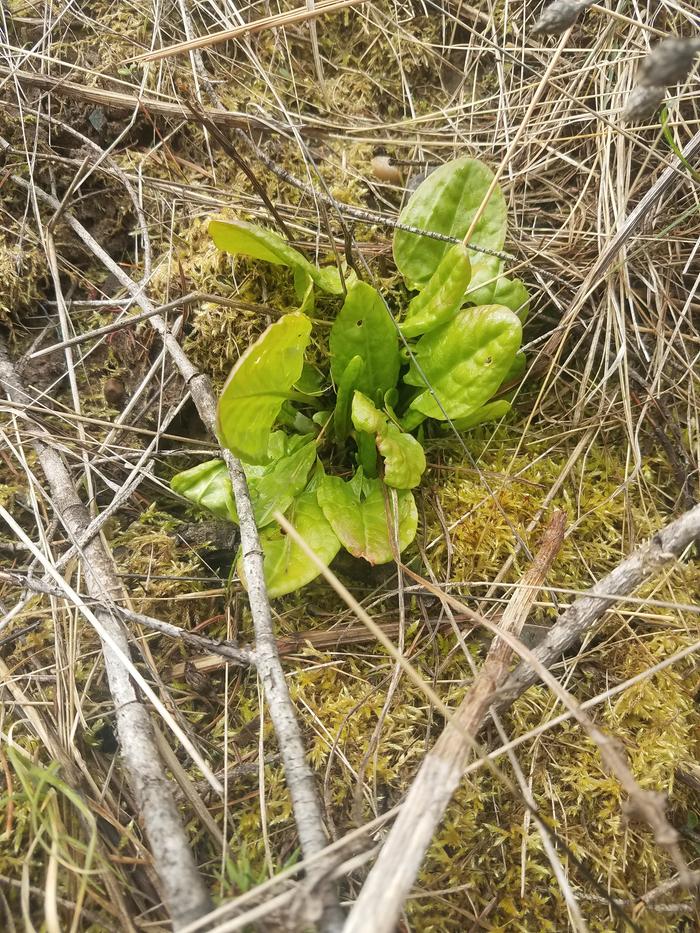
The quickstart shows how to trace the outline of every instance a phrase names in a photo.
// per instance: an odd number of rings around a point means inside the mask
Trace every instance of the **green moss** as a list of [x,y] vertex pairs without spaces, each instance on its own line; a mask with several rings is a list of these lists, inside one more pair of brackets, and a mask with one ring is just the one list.
[[20,322],[22,314],[32,307],[43,294],[43,289],[48,276],[43,255],[31,242],[30,238],[21,235],[17,229],[12,237],[0,232],[0,323],[10,324],[12,320]]
[[[145,116],[116,157],[127,171],[141,173],[156,270],[148,286],[153,301],[167,301],[195,289],[235,303],[198,302],[189,310],[182,344],[195,363],[220,386],[240,354],[275,317],[297,305],[289,272],[221,254],[206,236],[207,217],[230,210],[261,220],[250,185],[233,161],[215,144],[210,162],[202,129],[189,124],[175,128]],[[319,83],[311,62],[308,26],[255,38],[255,51],[290,114],[319,120],[332,130],[328,137],[304,136],[310,158],[335,198],[388,211],[401,202],[397,192],[382,188],[383,204],[367,185],[374,146],[354,139],[366,133],[393,154],[411,157],[405,86],[410,87],[416,116],[436,110],[437,65],[444,39],[438,16],[383,21],[383,32],[356,11],[325,17],[317,30],[326,78]],[[513,554],[517,555],[502,583],[517,583],[529,564],[517,538],[535,550],[545,517],[533,534],[527,528],[564,470],[580,435],[567,435],[572,402],[562,375],[546,415],[523,432],[532,397],[516,398],[514,419],[500,428],[477,428],[463,439],[480,473],[450,435],[428,438],[429,473],[423,488],[421,544],[438,579],[446,579],[448,551],[442,525],[449,527],[452,579],[463,597],[476,602]],[[442,725],[422,694],[403,677],[384,718],[375,750],[369,744],[384,707],[393,662],[374,644],[327,652],[304,650],[287,663],[290,687],[305,724],[305,742],[337,835],[399,802]],[[564,931],[568,926],[566,908],[533,825],[526,822],[524,807],[483,771],[464,782],[447,811],[406,910],[412,929],[427,933],[462,932],[480,921],[493,931]],[[624,822],[619,784],[602,770],[599,754],[577,726],[567,722],[516,749],[538,805],[604,892],[634,900],[675,872],[644,826]],[[663,456],[643,437],[643,468],[633,481],[623,432],[608,429],[578,458],[547,508],[564,508],[572,528],[548,579],[562,605],[608,571],[672,514],[673,478]],[[135,608],[188,628],[203,623],[206,634],[251,638],[251,621],[238,585],[227,598],[203,561],[174,534],[180,512],[171,497],[144,486],[127,516],[111,543]],[[697,671],[686,661],[647,679],[591,711],[598,724],[623,740],[633,771],[643,786],[668,791],[670,821],[682,829],[698,806],[675,773],[698,757]],[[576,665],[566,661],[567,687],[582,701],[650,668],[698,638],[697,615],[627,601],[610,613]],[[212,705],[168,678],[171,666],[196,652],[148,636],[159,672],[216,771],[224,766],[223,746],[229,740],[227,764],[257,760],[257,735],[231,740],[259,711],[258,681],[252,671],[229,671],[229,707],[223,711],[224,674],[211,675]],[[225,898],[267,878],[257,773],[237,775],[229,786],[227,825],[233,856],[222,869],[220,849],[200,840],[196,855]],[[104,28],[67,35],[61,59],[89,68],[79,79],[87,84],[105,84],[96,71],[139,82],[142,67],[122,64],[136,50],[131,38],[150,42],[151,12],[97,3],[89,14]],[[458,704],[472,676],[450,630],[433,631],[439,608],[408,598],[406,642],[413,664],[452,706]],[[222,101],[228,109],[279,114],[278,101],[235,43],[205,53]],[[145,323],[91,356],[79,374],[84,413],[105,415],[100,384],[107,373],[137,370],[151,361],[150,329]],[[43,256],[25,241],[20,255],[14,228],[0,240],[0,315],[28,308],[42,293],[46,270]],[[270,721],[264,712],[265,814],[275,869],[294,857],[298,841]],[[329,628],[345,609],[322,581],[303,593],[274,605],[276,632]],[[284,184],[250,157],[259,179],[310,257],[323,222],[312,199]],[[20,626],[44,612],[43,624],[14,646],[6,662],[21,674],[55,665],[55,618],[35,601],[16,622]],[[81,627],[81,655],[73,673],[88,720],[110,709],[93,634]],[[689,562],[666,572],[640,594],[662,602],[696,604],[700,590],[700,570]],[[504,718],[510,736],[522,735],[559,713],[548,690],[533,687]],[[351,229],[392,299],[403,287],[392,280],[388,231],[357,224]],[[191,65],[185,56],[149,70],[146,87],[177,96],[191,93]],[[32,834],[30,804],[14,791],[17,849],[2,857],[2,872],[18,879]],[[306,165],[296,143],[270,133],[260,143],[281,166],[306,179]],[[99,177],[111,200],[97,238],[110,224],[132,234],[134,220],[124,191]],[[92,106],[54,99],[56,112],[90,135]],[[621,926],[604,905],[581,899],[590,930],[608,932]],[[389,573],[348,580],[354,593],[370,602],[378,585],[386,593],[396,585]],[[83,274],[115,293],[91,261],[64,271],[85,298]],[[30,731],[17,722],[12,736],[47,770],[51,764]],[[576,893],[593,896],[601,893],[558,846]],[[643,930],[679,930],[677,916],[647,912],[638,922]],[[484,95],[502,91],[498,71],[485,70],[467,78]],[[436,124],[443,133],[445,113],[418,126],[429,158],[446,153],[430,146]],[[544,592],[530,620],[546,627],[556,617],[551,597]],[[14,480],[0,490],[0,500],[23,509],[27,490]],[[73,316],[77,331],[108,323],[111,311]],[[396,622],[397,601],[389,595],[371,612],[379,621]],[[469,652],[478,665],[489,642],[480,632],[467,632]],[[44,885],[46,861],[44,849],[30,867],[32,884]],[[55,165],[57,188],[64,191],[76,168]],[[480,131],[480,104],[475,101],[474,145],[491,144]],[[44,687],[38,702],[55,709],[58,687]],[[104,781],[111,763],[89,757],[90,765]],[[396,17],[396,7],[379,2],[370,15]],[[222,806],[205,798],[215,819],[223,825]],[[331,313],[320,298],[315,314],[321,321]],[[164,41],[180,38],[178,17]],[[3,589],[0,598],[11,604],[18,592]],[[4,794],[0,822],[7,817],[8,795]],[[200,34],[210,30],[211,22],[197,22]],[[316,352],[324,352],[322,324]],[[72,245],[60,251],[74,261]],[[377,132],[378,113],[387,125]]]

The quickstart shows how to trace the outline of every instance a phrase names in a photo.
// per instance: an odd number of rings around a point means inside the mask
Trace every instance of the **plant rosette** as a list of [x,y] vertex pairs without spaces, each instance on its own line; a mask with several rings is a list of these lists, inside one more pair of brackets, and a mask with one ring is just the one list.
[[[426,469],[425,453],[416,432],[424,436],[426,422],[448,422],[461,431],[509,413],[510,402],[495,395],[523,369],[522,330],[530,299],[523,283],[504,275],[502,260],[490,254],[502,250],[506,234],[507,216],[504,196],[496,185],[471,234],[469,246],[396,229],[393,242],[395,265],[414,295],[396,321],[378,289],[334,267],[317,267],[275,232],[240,220],[213,220],[208,228],[217,248],[291,269],[300,307],[271,324],[237,360],[217,402],[219,442],[239,458],[246,475],[263,551],[266,582],[271,599],[304,587],[318,575],[316,563],[273,521],[275,512],[283,513],[320,560],[329,565],[341,548],[373,565],[392,562],[414,541],[419,520],[414,495]],[[490,169],[477,160],[462,157],[437,168],[415,191],[399,216],[401,224],[463,240],[494,178]],[[238,522],[230,480],[224,461],[215,458],[177,474],[170,483],[175,492],[218,517]],[[311,338],[315,289],[344,299],[330,329],[325,371],[309,366],[304,360]],[[240,557],[236,569],[246,585]]]

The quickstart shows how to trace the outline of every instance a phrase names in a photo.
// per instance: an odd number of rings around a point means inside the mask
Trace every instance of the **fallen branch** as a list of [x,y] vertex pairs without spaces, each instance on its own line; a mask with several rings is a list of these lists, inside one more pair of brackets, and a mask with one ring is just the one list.
[[[255,653],[257,665],[281,754],[303,855],[309,857],[321,851],[327,845],[321,807],[312,771],[306,759],[301,731],[289,693],[275,641],[263,573],[263,557],[245,475],[239,461],[225,449],[222,453],[230,474],[240,527],[242,555],[255,634]],[[192,364],[162,317],[154,313],[148,320],[150,325],[160,336],[164,346],[187,386],[203,423],[213,438],[217,438],[216,415],[216,401],[209,379]],[[61,216],[93,254],[128,292],[143,311],[154,312],[154,307],[143,291],[106,252],[77,219],[67,211]],[[31,185],[20,176],[12,176],[12,181],[55,209],[59,208],[59,201],[37,186]],[[326,909],[333,912],[332,905],[326,904]]]
[[[546,636],[533,651],[535,658],[546,668],[550,668],[563,654],[580,640],[618,599],[630,594],[644,582],[652,578],[667,565],[678,558],[692,543],[700,538],[700,505],[697,505],[656,533],[648,543],[637,550],[569,607],[552,627]],[[515,669],[499,691],[495,706],[498,711],[505,709],[520,695],[539,680],[539,674],[524,660]]]
[[[209,652],[223,665],[230,663],[245,666],[254,665],[255,661],[254,652],[250,649],[187,631],[173,624],[128,609],[115,603],[99,602],[92,600],[93,607],[109,612],[117,612],[125,619],[150,630]],[[36,593],[64,600],[67,594],[58,587],[54,586],[44,580],[40,580],[15,572],[0,571],[0,580]],[[4,627],[4,622],[0,622],[0,633]]]
[[[112,612],[97,607],[94,615],[108,639],[100,633],[109,688],[114,702],[121,757],[136,802],[162,889],[163,900],[174,928],[179,929],[207,913],[212,905],[207,888],[197,868],[157,747],[151,720],[122,657],[129,659],[129,650],[125,629]],[[72,539],[79,538],[90,524],[90,516],[75,488],[69,471],[59,453],[51,446],[49,432],[37,425],[33,445],[49,485],[53,508]],[[89,594],[100,601],[107,597],[115,601],[123,599],[123,591],[111,558],[98,536],[84,546],[81,554],[86,587]],[[28,398],[5,348],[4,342],[0,341],[0,378],[9,397],[19,405]]]
[[[475,740],[500,682],[505,678],[512,650],[507,642],[497,636],[493,641],[483,665],[466,695],[421,765],[399,814],[363,887],[348,918],[343,933],[391,933],[396,927],[403,907],[437,827],[461,778],[472,751]],[[519,634],[563,540],[566,515],[558,511],[553,517],[532,566],[523,579],[523,586],[515,591],[501,619],[499,631]]]

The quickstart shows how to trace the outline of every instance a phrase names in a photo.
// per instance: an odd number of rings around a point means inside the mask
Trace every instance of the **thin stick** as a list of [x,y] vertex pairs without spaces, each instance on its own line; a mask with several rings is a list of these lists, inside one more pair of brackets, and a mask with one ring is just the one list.
[[[675,560],[691,545],[700,538],[700,505],[697,505],[656,533],[649,542],[637,550],[572,604],[559,618],[539,645],[534,649],[533,654],[540,664],[548,668],[583,637],[617,600],[631,593],[643,583],[657,575],[663,568]],[[515,669],[499,692],[495,705],[498,710],[504,709],[538,680],[538,673],[526,661]]]
[[[499,684],[506,676],[511,649],[508,643],[498,636],[493,641],[483,665],[467,693],[432,749],[424,759],[393,827],[389,834],[348,918],[343,933],[362,933],[370,929],[375,933],[390,933],[394,930],[430,843],[454,792],[460,781],[473,747],[468,737],[476,738]],[[562,544],[566,520],[563,512],[555,512],[532,566],[523,579],[524,586],[515,591],[503,614],[498,631],[519,634],[547,574]]]
[[[155,868],[161,883],[164,901],[174,928],[178,929],[207,913],[212,908],[209,893],[196,866],[169,782],[165,776],[148,712],[138,696],[136,682],[159,708],[161,713],[216,787],[218,782],[130,660],[126,632],[112,613],[98,609],[94,614],[40,552],[4,508],[0,508],[3,517],[75,604],[94,626],[102,642],[105,668],[114,704],[122,759],[144,826]],[[50,444],[49,432],[42,432],[33,444],[50,488],[53,507],[72,538],[78,538],[90,523],[90,517],[77,492],[62,457]],[[109,555],[98,536],[81,551],[87,591],[96,598],[121,599],[122,588]],[[4,347],[0,342],[0,376],[8,393],[19,403],[27,397]]]
[[[202,297],[200,292],[190,292],[184,296],[164,305],[142,313],[126,317],[111,323],[43,348],[33,351],[25,357],[29,360],[39,358],[50,354],[58,350],[74,346],[142,322],[155,314],[162,314],[195,301]],[[107,302],[108,306],[119,305],[120,301]],[[128,303],[134,303],[129,298]]]

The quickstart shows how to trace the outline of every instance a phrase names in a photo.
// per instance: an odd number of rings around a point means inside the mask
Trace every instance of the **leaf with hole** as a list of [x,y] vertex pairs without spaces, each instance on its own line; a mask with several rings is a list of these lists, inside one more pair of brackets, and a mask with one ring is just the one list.
[[243,460],[252,463],[264,463],[268,461],[268,444],[271,430],[283,404],[302,374],[304,353],[310,337],[311,321],[298,311],[285,316],[268,327],[258,340],[248,348],[235,365],[222,391],[217,410],[218,433],[222,444]]
[[[479,210],[494,176],[490,168],[475,159],[464,157],[444,164],[431,173],[416,190],[400,214],[399,220],[402,224],[463,240]],[[427,284],[451,246],[450,242],[433,239],[397,229],[393,239],[393,252],[396,265],[410,287],[422,288]],[[500,252],[505,241],[507,222],[506,202],[500,189],[497,185],[491,194],[468,244]],[[472,265],[472,275],[476,280],[480,267],[492,268],[494,257],[470,250],[469,255]],[[497,269],[499,260],[495,259]]]
[[462,309],[451,322],[423,336],[415,347],[415,361],[404,378],[405,382],[422,390],[412,401],[409,409],[438,420],[464,418],[474,413],[492,397],[508,373],[520,346],[522,329],[519,319],[510,309],[496,305]]
[[390,314],[377,290],[362,281],[357,281],[348,291],[346,299],[332,326],[329,339],[331,374],[335,385],[339,385],[348,365],[354,357],[359,356],[364,364],[363,372],[359,375],[356,387],[374,399],[379,392],[382,396],[397,384],[400,364],[397,331]]
[[[363,558],[373,565],[387,563],[394,559],[393,536],[389,531],[388,518],[396,528],[399,554],[412,542],[416,534],[418,517],[413,494],[408,490],[397,490],[393,492],[378,479],[366,479],[360,469],[348,483],[338,477],[326,476],[319,486],[318,501],[340,542],[352,555]],[[392,509],[395,502],[397,513]]]

